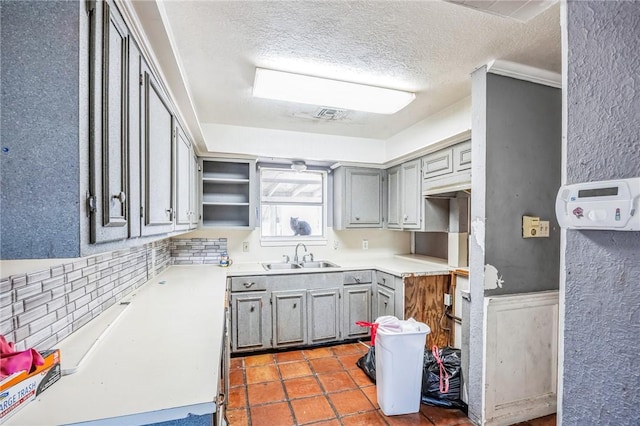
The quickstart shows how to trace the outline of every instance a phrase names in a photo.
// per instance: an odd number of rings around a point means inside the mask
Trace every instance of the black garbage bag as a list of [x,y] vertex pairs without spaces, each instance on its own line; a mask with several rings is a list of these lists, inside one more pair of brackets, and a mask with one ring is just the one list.
[[365,373],[372,381],[374,384],[376,381],[376,375],[375,352],[375,347],[370,345],[368,352],[356,361],[356,365],[364,371]]
[[461,399],[461,380],[462,378],[460,349],[445,347],[439,348],[435,347],[431,350],[425,349],[422,385],[422,395],[421,402],[430,405],[448,408],[455,408],[466,410],[467,406]]

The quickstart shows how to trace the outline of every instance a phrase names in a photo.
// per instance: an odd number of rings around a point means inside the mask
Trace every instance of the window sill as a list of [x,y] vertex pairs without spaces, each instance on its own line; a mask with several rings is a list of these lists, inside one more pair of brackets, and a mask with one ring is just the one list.
[[315,237],[307,238],[294,238],[286,239],[282,238],[274,239],[261,239],[260,243],[262,247],[270,247],[289,246],[293,246],[299,243],[303,243],[307,246],[325,246],[329,243],[326,237]]

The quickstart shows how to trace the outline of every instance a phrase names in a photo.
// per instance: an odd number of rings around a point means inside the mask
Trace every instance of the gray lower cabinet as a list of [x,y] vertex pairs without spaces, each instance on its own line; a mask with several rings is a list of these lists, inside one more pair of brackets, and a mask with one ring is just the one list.
[[232,353],[318,344],[369,336],[369,328],[357,326],[355,321],[372,321],[372,281],[373,273],[369,270],[358,271],[255,276],[232,277],[227,280],[231,294],[231,331]]
[[231,322],[231,348],[233,352],[253,351],[267,349],[272,347],[272,323],[271,294],[268,290],[268,276],[247,276],[245,277],[230,277],[227,282],[230,292]]
[[293,291],[272,291],[273,317],[273,342],[275,347],[295,346],[307,344],[307,325],[306,290],[295,290]]
[[395,290],[389,289],[385,287],[378,286],[376,290],[376,308],[374,312],[374,318],[377,318],[381,316],[395,316]]
[[374,299],[373,303],[374,309],[373,316],[374,320],[381,316],[391,315],[403,319],[404,305],[403,279],[385,272],[377,271],[375,274],[376,278],[375,280]]
[[369,333],[369,328],[359,326],[355,322],[360,321],[371,322],[372,318],[371,311],[371,304],[372,286],[369,282],[369,284],[345,285],[343,289],[343,336],[345,339],[362,337],[366,337]]
[[232,350],[236,351],[259,350],[266,349],[271,347],[271,307],[269,299],[269,293],[265,291],[259,292],[232,293],[231,298]]
[[370,329],[356,325],[356,322],[361,321],[372,322],[372,271],[368,270],[353,271],[344,272],[343,277],[343,338],[348,339],[353,338],[366,337],[369,333]]
[[340,310],[339,310],[341,294],[339,288],[309,290],[307,293],[308,297],[308,343],[313,344],[339,340],[341,338],[340,325]]

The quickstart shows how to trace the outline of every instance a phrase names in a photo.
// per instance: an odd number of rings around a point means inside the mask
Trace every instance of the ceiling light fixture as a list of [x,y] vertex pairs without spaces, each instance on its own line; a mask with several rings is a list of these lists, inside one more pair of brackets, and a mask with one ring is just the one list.
[[305,162],[301,160],[293,160],[291,165],[291,169],[297,172],[301,172],[306,170],[307,168],[307,166]]
[[415,99],[415,94],[410,92],[322,78],[265,69],[256,68],[253,90],[254,97],[271,99],[336,108],[369,112],[381,114],[392,114],[402,109]]

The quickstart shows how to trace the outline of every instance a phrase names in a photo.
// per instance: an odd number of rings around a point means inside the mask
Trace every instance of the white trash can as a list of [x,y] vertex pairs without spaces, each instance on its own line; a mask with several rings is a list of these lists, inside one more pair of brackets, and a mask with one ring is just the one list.
[[378,403],[384,415],[398,415],[414,413],[420,410],[423,369],[423,362],[426,338],[431,329],[425,324],[412,319],[406,320],[399,320],[394,317],[380,317],[375,321],[380,324],[377,329],[375,340],[376,381]]

